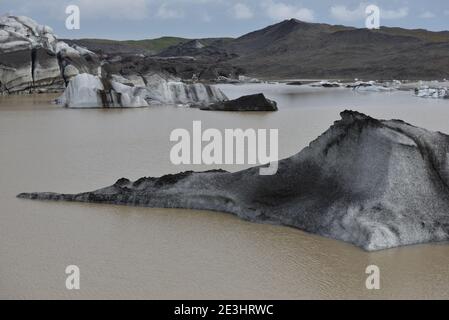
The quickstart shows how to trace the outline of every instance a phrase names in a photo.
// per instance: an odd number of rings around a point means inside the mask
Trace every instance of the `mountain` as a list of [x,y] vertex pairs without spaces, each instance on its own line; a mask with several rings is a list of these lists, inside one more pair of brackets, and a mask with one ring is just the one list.
[[127,40],[123,41],[103,39],[80,39],[74,40],[66,39],[62,40],[70,44],[74,44],[85,47],[92,51],[99,53],[99,52],[106,53],[112,52],[121,53],[139,53],[156,54],[171,46],[174,46],[191,40],[188,39],[175,37],[162,37],[157,39],[135,40]]
[[[191,39],[168,37],[150,40],[130,41],[117,41],[96,39],[66,40],[69,44],[81,45],[95,52],[102,52],[110,54],[133,54],[140,53],[165,59],[175,57],[182,59],[189,57],[195,59],[194,67],[188,67],[189,63],[178,59],[164,64],[163,68],[167,70],[175,70],[176,75],[190,79],[194,75],[208,75],[202,78],[208,80],[216,75],[231,76],[237,69],[250,76],[262,78],[330,78],[351,79],[355,78],[376,79],[438,79],[449,78],[449,31],[435,32],[419,29],[410,30],[401,28],[383,27],[378,30],[361,29],[339,25],[309,23],[294,19],[290,19],[244,35],[236,39],[226,38]],[[214,70],[214,63],[220,64],[220,70]]]
[[210,39],[198,39],[192,40],[175,45],[161,51],[157,56],[164,57],[180,57],[184,56],[185,57],[190,56],[206,58],[212,58],[218,60],[227,60],[237,56],[230,55],[227,51],[222,49],[231,43],[233,39],[216,39],[212,38]]
[[[67,39],[62,40],[69,44],[75,44],[81,46],[98,53],[111,53],[140,54],[138,53],[153,55],[158,54],[169,48],[175,48],[184,46],[189,47],[193,43],[197,42],[204,46],[214,46],[214,44],[220,44],[232,40],[232,38],[215,38],[195,39],[191,39],[176,37],[160,37],[162,38],[138,40],[125,40],[121,41],[117,40],[99,39],[77,39],[73,40]],[[180,55],[178,52],[176,55]]]
[[[3,70],[0,81],[0,92],[12,92],[51,87],[59,90],[62,84],[79,71],[93,72],[99,61],[92,64],[82,56],[96,53],[115,74],[146,73],[150,71],[168,73],[186,80],[212,81],[217,79],[235,78],[241,75],[267,79],[310,78],[387,80],[395,79],[428,80],[449,78],[449,31],[433,32],[421,29],[408,30],[408,29],[384,27],[378,30],[360,29],[346,26],[304,22],[294,19],[287,20],[247,34],[236,39],[230,38],[217,38],[191,39],[172,37],[164,37],[156,39],[120,41],[101,39],[64,40],[68,47],[80,51],[77,56],[69,59],[70,53],[62,57],[58,50],[51,50],[49,57],[38,57],[44,66],[49,61],[52,71],[41,79],[39,69],[35,73],[33,68],[41,66],[31,53],[41,49],[31,44],[30,48],[24,51],[19,48],[12,50],[20,51],[23,57],[19,59],[16,53],[12,53],[10,46],[29,42],[29,37],[36,37],[37,43],[46,37],[55,38],[48,26],[42,30],[34,30],[22,22],[19,29],[11,32],[17,26],[13,17],[6,17],[7,21],[0,26],[5,35],[0,41],[0,50],[3,58],[0,62]],[[61,66],[65,68],[61,78],[58,73]],[[14,42],[17,34],[22,34],[18,42]]]
[[[295,19],[291,19],[248,34],[220,45],[214,44],[214,53],[219,49],[222,56],[230,56],[229,63],[237,67],[245,69],[248,75],[259,77],[274,78],[338,78],[401,79],[440,79],[449,77],[449,32],[433,32],[419,29],[415,30],[384,27],[378,30],[360,29],[349,27],[315,23],[307,23]],[[176,55],[177,49],[182,53],[181,44],[160,52],[166,57],[168,52]],[[205,56],[210,48],[206,46],[197,50],[196,56]]]
[[188,172],[156,178],[142,178],[134,182],[122,178],[112,186],[95,191],[75,195],[44,193],[22,193],[19,198],[38,200],[72,201],[148,207],[179,208],[228,212],[250,221],[287,225],[319,235],[349,242],[370,251],[405,245],[449,240],[449,136],[419,128],[397,120],[379,120],[353,111],[346,111],[341,114],[342,118],[298,154],[279,162],[277,174],[270,176],[262,176],[258,167],[234,173],[215,171],[198,173]]

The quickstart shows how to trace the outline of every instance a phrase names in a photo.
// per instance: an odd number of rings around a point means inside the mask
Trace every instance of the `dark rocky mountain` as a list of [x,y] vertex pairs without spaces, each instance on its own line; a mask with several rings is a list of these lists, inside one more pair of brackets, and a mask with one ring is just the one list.
[[124,74],[137,73],[141,74],[149,71],[164,72],[181,78],[185,80],[197,80],[210,81],[222,77],[234,78],[246,72],[241,68],[234,66],[228,61],[238,56],[228,52],[223,48],[234,39],[228,38],[210,38],[193,40],[173,37],[164,37],[160,39],[132,41],[120,41],[97,39],[63,40],[69,44],[82,46],[96,53],[108,62],[108,68],[117,73]]
[[[117,40],[99,39],[63,39],[61,40],[71,45],[76,45],[84,47],[98,54],[139,54],[165,56],[191,56],[199,54],[194,50],[207,47],[206,52],[217,46],[221,47],[234,39],[230,38],[215,38],[191,39],[176,37],[162,37],[156,39],[134,40],[125,40],[121,41]],[[189,52],[189,50],[193,50],[193,52]]]
[[191,40],[178,37],[162,37],[157,39],[135,40],[127,40],[123,41],[103,39],[65,39],[61,40],[71,45],[74,44],[84,47],[94,52],[101,54],[106,53],[129,54],[157,54],[171,46],[174,46]]
[[99,39],[78,39],[80,40],[63,39],[63,41],[70,45],[76,45],[84,47],[93,52],[100,54],[108,53],[113,52],[117,54],[154,54],[153,52],[149,51],[142,47],[129,45],[120,41],[109,40]]
[[168,37],[154,40],[128,41],[94,40],[72,40],[68,43],[81,45],[97,53],[118,54],[143,54],[157,58],[164,58],[163,63],[157,59],[148,59],[147,63],[161,65],[161,68],[185,79],[190,79],[195,76],[203,80],[210,80],[220,76],[230,77],[241,74],[262,78],[343,78],[390,79],[441,79],[449,77],[449,31],[435,32],[419,29],[413,30],[385,27],[378,30],[359,29],[345,26],[303,22],[295,19],[291,19],[247,34],[236,39],[226,38],[194,39],[172,38]]
[[124,55],[117,60],[113,58],[108,60],[108,63],[102,67],[110,73],[127,75],[132,74],[143,74],[150,71],[166,73],[188,81],[195,81],[199,80],[204,81],[211,81],[216,79],[221,76],[234,78],[241,74],[245,73],[244,69],[232,65],[228,60],[222,61],[208,57],[201,58],[180,56],[175,58],[169,57],[158,57],[146,56]]
[[331,78],[348,79],[359,78],[383,80],[394,79],[440,79],[449,78],[449,32],[432,32],[424,30],[410,30],[398,28],[384,28],[373,30],[313,23],[307,23],[292,19],[250,33],[236,39],[227,38],[191,39],[167,37],[152,40],[122,41],[91,39],[58,41],[50,27],[39,25],[28,17],[1,17],[0,30],[2,34],[0,41],[0,93],[61,91],[70,79],[80,73],[98,74],[100,64],[115,74],[127,75],[154,72],[168,73],[185,80],[200,81],[228,80],[243,75],[259,78]]
[[[246,70],[247,75],[270,78],[338,78],[401,79],[440,79],[449,77],[449,32],[432,32],[424,30],[410,30],[398,28],[382,28],[378,30],[358,29],[350,27],[311,23],[291,19],[245,35],[232,41],[224,42],[221,46],[214,44],[213,50],[215,57],[217,48],[221,51],[221,56],[230,56],[228,63]],[[168,52],[175,56],[179,53],[185,54],[180,46],[170,48],[160,54],[166,56]],[[209,46],[197,48],[196,57],[208,56]]]
[[225,49],[228,44],[232,42],[231,40],[226,41],[224,40],[215,40],[208,42],[201,40],[193,40],[174,46],[170,47],[158,54],[158,56],[163,57],[194,57],[199,58],[203,60],[222,61],[229,60],[238,57],[236,54],[232,54]]

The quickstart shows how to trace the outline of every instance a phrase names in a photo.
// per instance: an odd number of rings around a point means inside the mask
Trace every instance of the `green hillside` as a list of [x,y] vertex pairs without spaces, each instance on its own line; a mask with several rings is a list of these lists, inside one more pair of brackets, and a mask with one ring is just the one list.
[[134,40],[120,41],[120,43],[132,46],[140,47],[150,51],[159,52],[171,46],[183,43],[189,41],[189,39],[182,38],[178,37],[163,37],[155,39],[138,40]]

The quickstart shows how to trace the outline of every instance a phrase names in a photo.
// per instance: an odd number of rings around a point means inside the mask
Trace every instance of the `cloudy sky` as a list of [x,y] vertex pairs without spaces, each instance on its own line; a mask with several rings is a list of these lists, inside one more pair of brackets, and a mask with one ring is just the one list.
[[[411,28],[424,28],[432,30],[449,30],[449,0],[428,0],[424,1],[400,0],[355,1],[351,0],[199,0],[0,0],[0,14],[10,14],[30,16],[42,24],[50,25],[60,37],[77,38],[143,39],[169,35],[195,38],[204,37],[227,36],[235,37],[286,19],[295,18],[305,21],[347,25],[363,27],[365,22],[364,12],[367,5],[376,3],[381,9],[381,25]],[[71,4],[79,6],[81,13],[81,30],[67,30],[65,26],[66,15],[65,8]]]

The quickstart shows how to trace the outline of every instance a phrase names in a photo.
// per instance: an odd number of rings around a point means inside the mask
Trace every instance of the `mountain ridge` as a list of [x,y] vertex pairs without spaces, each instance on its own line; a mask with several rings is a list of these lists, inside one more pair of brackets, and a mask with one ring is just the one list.
[[[384,27],[374,30],[321,23],[309,23],[294,19],[289,19],[243,35],[237,38],[177,39],[172,45],[162,46],[155,52],[146,52],[153,57],[174,58],[193,57],[199,63],[205,62],[212,67],[215,62],[224,62],[235,69],[242,70],[246,75],[262,78],[357,78],[387,80],[392,79],[405,80],[409,79],[424,80],[449,78],[449,31],[432,31],[421,29],[405,29],[397,27]],[[138,48],[138,43],[126,42]],[[190,46],[197,41],[201,46]],[[176,66],[176,62],[171,62]]]
[[336,78],[423,79],[444,78],[449,76],[449,32],[437,32],[384,27],[378,30],[363,29],[345,26],[303,22],[295,19],[290,19],[247,34],[232,41],[221,49],[229,54],[237,56],[228,61],[234,66],[245,69],[248,75],[267,78],[271,77],[286,78]]

